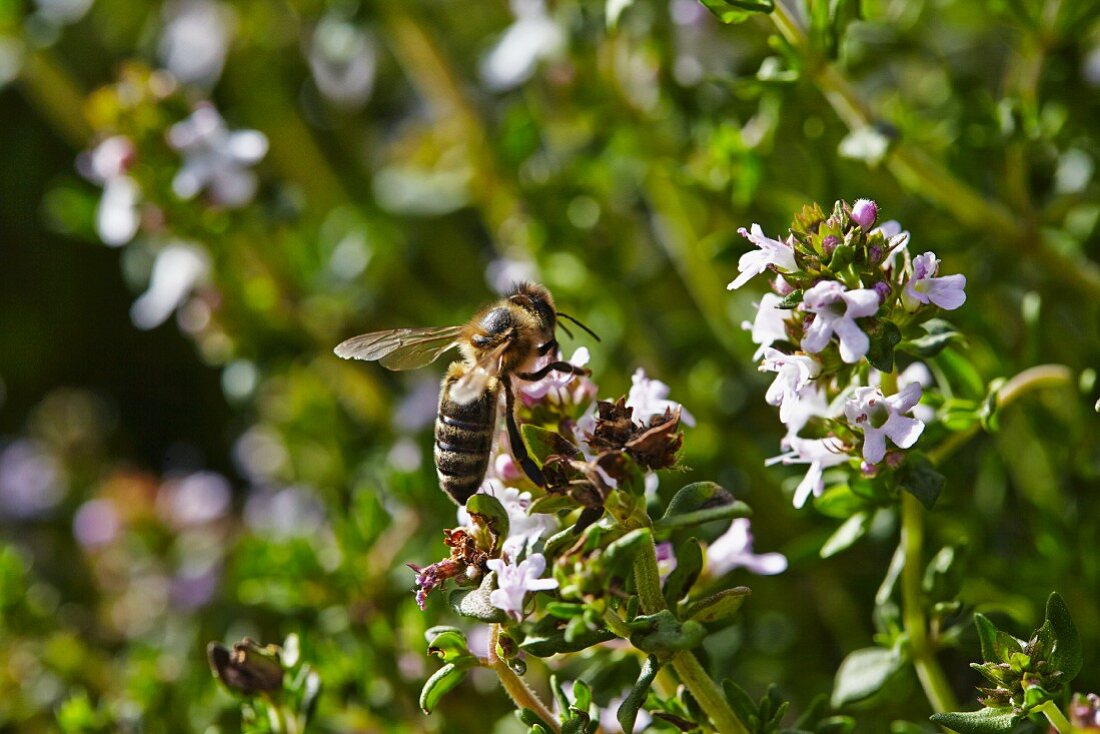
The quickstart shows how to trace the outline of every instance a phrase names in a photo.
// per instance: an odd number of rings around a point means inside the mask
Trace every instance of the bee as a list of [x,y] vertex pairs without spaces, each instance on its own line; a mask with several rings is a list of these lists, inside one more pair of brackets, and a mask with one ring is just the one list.
[[435,426],[434,459],[441,488],[460,506],[479,489],[486,473],[497,422],[499,395],[504,393],[507,429],[513,456],[530,479],[539,486],[546,486],[540,466],[529,456],[515,420],[515,397],[511,379],[535,382],[554,372],[585,376],[590,372],[558,358],[534,372],[525,372],[538,357],[550,354],[558,357],[557,327],[572,337],[572,333],[558,319],[570,320],[599,341],[599,337],[580,321],[556,309],[552,295],[545,287],[532,283],[520,283],[504,298],[480,310],[467,324],[455,326],[393,329],[368,333],[345,340],[333,350],[341,358],[374,361],[391,370],[409,370],[429,365],[451,348],[459,348],[462,359],[451,364],[442,382]]

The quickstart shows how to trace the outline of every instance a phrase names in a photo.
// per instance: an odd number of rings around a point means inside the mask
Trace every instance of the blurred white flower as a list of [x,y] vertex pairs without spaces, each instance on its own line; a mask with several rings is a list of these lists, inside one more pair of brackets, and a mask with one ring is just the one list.
[[200,471],[175,479],[166,480],[158,490],[157,503],[158,512],[163,520],[172,526],[181,527],[209,523],[222,517],[229,511],[231,499],[231,488],[227,479],[219,473],[208,471]]
[[311,489],[293,486],[278,490],[265,488],[253,490],[245,504],[243,516],[246,524],[254,533],[272,536],[276,539],[283,539],[315,535],[325,523],[325,514],[323,506]]
[[706,548],[706,567],[709,573],[716,577],[721,576],[735,568],[742,567],[753,573],[761,575],[772,575],[784,572],[788,565],[786,557],[776,552],[760,554],[753,554],[753,538],[750,521],[746,518],[738,518],[733,520],[727,531]]
[[536,264],[524,255],[523,254],[509,255],[492,260],[486,268],[486,280],[489,286],[497,293],[503,296],[511,292],[515,285],[519,283],[537,280],[538,273]]
[[19,518],[32,518],[46,513],[60,502],[65,492],[64,475],[58,461],[40,443],[27,439],[21,439],[11,444],[0,453],[0,516]]
[[210,88],[217,82],[222,72],[236,21],[232,8],[222,3],[209,0],[176,0],[163,6],[165,22],[158,44],[158,56],[161,62],[179,81]]
[[157,255],[153,267],[148,288],[133,304],[130,311],[131,320],[138,328],[148,330],[160,325],[182,304],[196,284],[206,277],[210,268],[209,258],[204,250],[194,243],[177,241],[164,247]]
[[727,290],[737,290],[755,276],[764,272],[773,266],[787,272],[792,272],[798,269],[795,259],[793,247],[785,241],[767,237],[759,224],[754,223],[749,231],[741,227],[737,232],[747,239],[759,249],[744,253],[739,259],[738,268],[740,275],[727,285]]
[[88,12],[94,0],[34,0],[39,12],[48,21],[61,25],[73,24],[80,20]]
[[802,398],[817,392],[813,380],[821,373],[821,364],[811,356],[796,354],[789,355],[767,346],[764,352],[765,356],[759,370],[777,373],[766,394],[766,403],[780,408],[780,420],[789,426],[797,414],[801,415],[796,406]]
[[376,46],[365,33],[339,15],[329,14],[319,22],[313,34],[308,54],[308,60],[313,79],[323,96],[332,103],[351,109],[359,108],[368,100],[373,89],[376,71]]
[[688,426],[695,426],[695,418],[679,404],[667,399],[670,392],[669,386],[659,380],[647,378],[642,368],[638,368],[632,377],[632,385],[627,397],[625,405],[633,409],[632,419],[637,422],[647,423],[651,417],[664,415],[666,411],[681,408],[681,421]]
[[133,143],[125,136],[113,136],[104,140],[94,148],[79,155],[77,159],[77,169],[85,177],[103,187],[103,193],[96,211],[96,230],[101,239],[108,245],[118,246],[131,241],[139,229],[140,219],[138,208],[140,200],[140,190],[136,182],[127,174],[137,154]]
[[83,503],[73,517],[73,535],[80,545],[89,549],[94,549],[110,543],[117,537],[121,524],[114,503],[106,499],[94,499]]
[[184,164],[173,180],[173,190],[181,199],[191,199],[205,189],[216,204],[232,208],[243,206],[253,198],[257,187],[256,175],[247,167],[262,159],[267,152],[268,142],[266,136],[254,130],[229,131],[222,117],[210,103],[203,103],[197,106],[190,117],[172,126],[168,133],[168,143],[183,156]]
[[486,85],[494,91],[506,91],[522,84],[532,76],[539,61],[555,54],[564,46],[565,37],[563,31],[548,14],[544,0],[511,0],[511,8],[516,20],[505,31],[497,43],[483,60],[481,66],[481,76]]

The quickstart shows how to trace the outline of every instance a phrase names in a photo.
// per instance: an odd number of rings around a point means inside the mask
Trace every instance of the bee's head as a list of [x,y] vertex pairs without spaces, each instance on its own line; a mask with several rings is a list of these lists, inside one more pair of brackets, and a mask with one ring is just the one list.
[[553,339],[557,322],[556,312],[553,298],[548,289],[536,283],[523,282],[516,285],[508,296],[508,300],[533,315],[537,321],[545,342]]

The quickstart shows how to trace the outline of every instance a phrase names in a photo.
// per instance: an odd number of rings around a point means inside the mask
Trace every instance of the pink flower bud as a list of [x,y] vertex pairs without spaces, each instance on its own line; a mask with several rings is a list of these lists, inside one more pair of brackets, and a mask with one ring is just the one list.
[[891,289],[889,284],[884,281],[880,281],[874,284],[873,288],[879,298],[880,303],[884,303],[889,295]]
[[858,199],[852,207],[851,219],[859,225],[864,231],[869,230],[877,219],[877,205],[873,201],[866,199]]
[[832,235],[827,235],[822,241],[822,248],[825,256],[830,257],[833,253],[839,243],[839,239]]

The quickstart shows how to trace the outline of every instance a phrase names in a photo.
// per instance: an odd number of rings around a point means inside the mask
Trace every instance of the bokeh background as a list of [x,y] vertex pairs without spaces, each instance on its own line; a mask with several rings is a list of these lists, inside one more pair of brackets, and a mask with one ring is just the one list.
[[[240,713],[206,669],[205,643],[249,636],[272,643],[295,631],[324,681],[318,731],[519,731],[495,680],[474,676],[430,718],[418,712],[417,691],[436,666],[424,655],[424,629],[453,619],[438,600],[419,612],[405,563],[435,560],[455,509],[437,488],[429,446],[440,365],[403,375],[335,359],[330,348],[348,335],[379,328],[460,323],[513,278],[537,278],[604,339],[588,346],[602,397],[623,395],[637,366],[666,383],[699,422],[685,437],[685,473],[662,478],[662,497],[688,481],[715,478],[755,508],[756,550],[785,552],[791,569],[771,578],[735,571],[726,581],[754,588],[740,619],[708,639],[709,666],[759,696],[773,682],[799,711],[830,686],[842,656],[872,642],[874,596],[896,544],[896,518],[884,511],[858,546],[824,561],[817,552],[841,520],[790,507],[797,468],[763,468],[783,435],[742,327],[761,291],[725,291],[746,244],[735,231],[754,222],[780,234],[804,202],[869,197],[912,232],[913,252],[935,249],[949,271],[968,275],[968,302],[952,316],[969,338],[951,378],[976,400],[989,380],[1047,361],[1070,366],[1082,385],[1032,394],[1001,416],[999,432],[974,438],[946,465],[947,485],[929,520],[930,545],[965,548],[958,598],[1022,636],[1037,623],[1048,592],[1062,592],[1083,634],[1087,659],[1076,690],[1100,689],[1100,456],[1092,370],[1098,363],[1100,156],[1100,7],[1089,0],[863,0],[784,9],[808,34],[782,37],[768,14],[725,26],[695,0],[414,0],[34,0],[0,1],[0,731],[237,731]],[[238,162],[201,160],[168,131],[195,109],[217,109],[229,129],[261,131]],[[895,720],[925,721],[930,711],[910,673],[857,714],[862,731],[887,731]],[[973,701],[977,642],[969,632],[940,656],[959,697]],[[561,673],[598,684],[615,666],[581,656]],[[174,179],[185,164],[224,185],[195,194]],[[130,144],[114,162],[87,153],[114,135]]]

